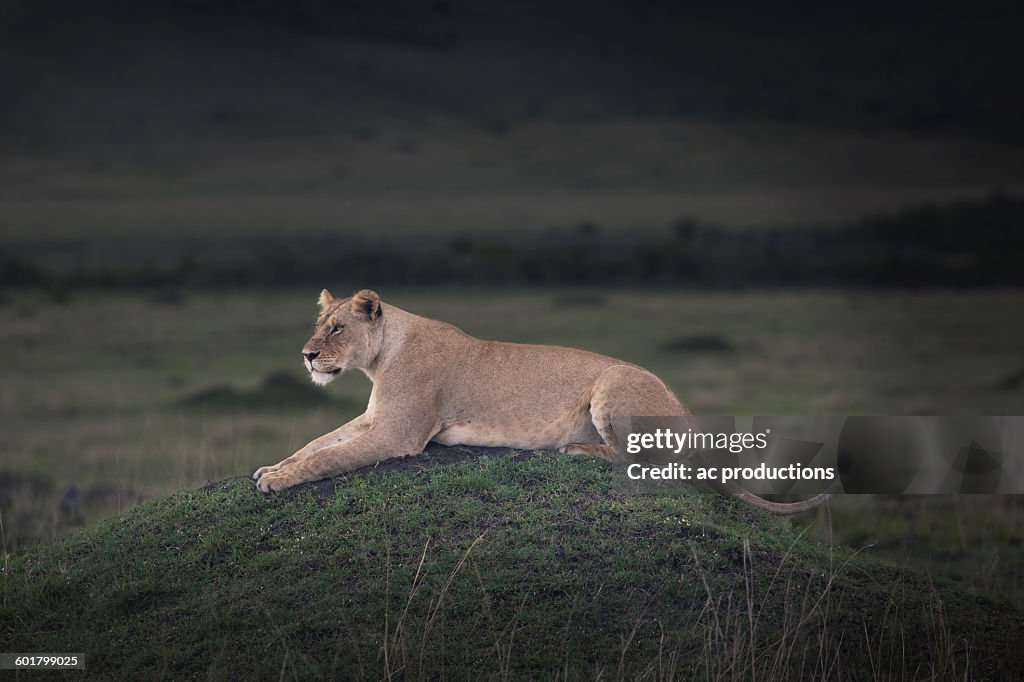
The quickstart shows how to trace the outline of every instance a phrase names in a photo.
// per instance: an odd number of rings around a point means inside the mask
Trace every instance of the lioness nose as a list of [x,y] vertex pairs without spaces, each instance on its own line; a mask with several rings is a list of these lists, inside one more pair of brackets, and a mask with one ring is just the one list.
[[316,358],[320,355],[320,351],[303,351],[302,353],[308,361],[312,362]]

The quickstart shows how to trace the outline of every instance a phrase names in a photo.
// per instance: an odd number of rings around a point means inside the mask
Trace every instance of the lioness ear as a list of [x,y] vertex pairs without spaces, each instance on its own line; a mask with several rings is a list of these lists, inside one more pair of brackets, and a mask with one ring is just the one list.
[[380,300],[378,294],[372,290],[364,289],[354,295],[351,301],[351,309],[354,314],[365,316],[372,320],[378,318],[381,314]]
[[318,300],[318,304],[321,309],[322,310],[332,303],[334,301],[334,297],[332,295],[327,289],[323,289],[319,296]]

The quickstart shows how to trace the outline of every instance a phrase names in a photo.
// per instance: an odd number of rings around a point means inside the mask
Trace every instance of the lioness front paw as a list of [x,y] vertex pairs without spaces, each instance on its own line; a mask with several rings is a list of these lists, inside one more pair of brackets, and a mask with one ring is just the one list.
[[257,486],[260,491],[266,493],[283,490],[302,482],[301,478],[285,471],[278,470],[269,472],[262,475],[257,482]]
[[264,475],[278,470],[279,465],[271,465],[269,466],[264,466],[258,469],[253,473],[252,478],[257,481]]

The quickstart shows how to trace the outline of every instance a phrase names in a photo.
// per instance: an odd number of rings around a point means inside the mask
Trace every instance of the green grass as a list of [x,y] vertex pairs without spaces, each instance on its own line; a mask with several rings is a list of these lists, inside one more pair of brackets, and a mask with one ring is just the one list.
[[798,527],[811,526],[811,531],[821,537],[833,536],[835,540],[852,547],[869,547],[872,556],[901,564],[911,564],[959,584],[1012,598],[1019,603],[1024,599],[1024,496],[960,495],[956,496],[845,496],[832,505],[828,528],[823,513],[796,519]]
[[931,582],[924,575],[801,538],[785,522],[710,494],[639,496],[614,488],[608,464],[541,453],[532,457],[483,457],[421,471],[413,462],[270,496],[260,495],[249,480],[235,479],[155,501],[53,543],[10,557],[3,573],[0,638],[6,651],[83,651],[94,679],[152,678],[397,679],[431,678],[570,679],[768,678],[968,677],[1006,679],[1023,673],[1024,613],[1020,607]]
[[[359,372],[343,377],[322,392],[331,402],[281,400],[260,388],[266,376],[283,372],[305,383],[298,352],[311,329],[317,290],[276,293],[188,294],[177,304],[155,303],[147,296],[76,294],[61,304],[41,294],[9,295],[0,307],[0,502],[8,550],[14,551],[126,510],[144,500],[160,498],[276,462],[356,414],[367,399],[370,384]],[[841,292],[701,293],[622,291],[603,293],[474,290],[384,291],[382,297],[411,311],[455,323],[477,337],[584,347],[638,363],[655,371],[698,414],[1024,414],[1024,387],[999,388],[1001,381],[1024,368],[1024,321],[1019,314],[1023,296],[1016,292],[910,294]],[[871,544],[873,554],[917,565],[937,575],[1019,599],[1024,595],[1024,521],[1019,504],[1001,499],[888,501],[849,498],[836,502],[831,532],[837,541],[857,548]],[[680,338],[718,338],[728,350],[713,352],[678,351]],[[191,404],[189,398],[223,385],[236,389],[235,398]],[[811,533],[824,536],[829,530],[817,519]]]

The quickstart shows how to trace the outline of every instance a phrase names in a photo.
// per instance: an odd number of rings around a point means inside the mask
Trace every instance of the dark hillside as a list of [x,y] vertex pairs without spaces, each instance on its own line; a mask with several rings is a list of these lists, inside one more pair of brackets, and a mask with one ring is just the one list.
[[383,678],[415,679],[440,677],[684,679],[720,675],[769,679],[876,677],[1010,679],[1021,675],[1024,616],[1019,607],[930,582],[920,574],[802,539],[787,523],[711,495],[633,497],[614,489],[606,464],[539,453],[508,456],[435,448],[430,454],[266,497],[246,479],[229,480],[144,505],[122,516],[5,561],[0,632],[6,650],[84,651],[92,678],[238,678]]

